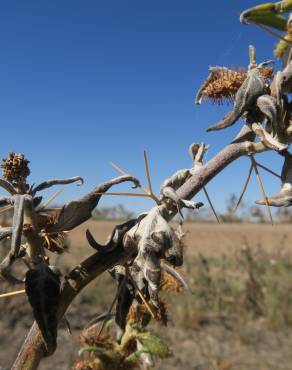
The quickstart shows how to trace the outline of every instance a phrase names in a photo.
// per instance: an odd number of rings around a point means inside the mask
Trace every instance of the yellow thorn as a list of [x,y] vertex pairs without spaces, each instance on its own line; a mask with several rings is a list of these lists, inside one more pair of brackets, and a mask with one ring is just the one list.
[[51,237],[51,241],[56,244],[59,248],[63,248],[62,243],[59,241],[61,240],[55,239]]
[[[130,176],[130,174],[125,171],[114,163],[112,162],[110,162],[111,166],[112,166],[120,173],[127,176]],[[149,190],[141,186],[142,191],[143,190],[145,194],[150,195],[150,194]]]
[[153,319],[155,319],[156,316],[153,311],[151,307],[147,301],[138,287],[136,285],[136,289],[138,293],[138,294],[142,300],[145,305],[146,309],[147,308]]
[[146,173],[147,180],[150,194],[152,195],[153,193],[152,185],[150,175],[149,164],[146,151],[144,149],[144,158]]
[[281,180],[281,176],[276,173],[275,172],[271,170],[267,167],[261,164],[256,161],[255,161],[257,166],[263,169],[276,177],[280,178]]
[[0,213],[3,213],[15,207],[12,205],[7,207],[6,207],[0,210]]
[[149,190],[150,191],[148,191],[154,201],[158,204],[160,204],[160,202],[158,198],[154,193],[153,190],[151,180],[149,166],[149,164],[146,151],[144,149],[144,160],[145,164],[146,174]]
[[138,293],[138,294],[145,305],[145,306],[149,312],[153,319],[155,319],[156,316],[151,307],[143,295],[141,291],[138,287],[136,283],[130,274],[129,276],[134,286]]
[[119,172],[124,175],[130,175],[127,173],[122,169],[118,166],[112,162],[110,162],[111,166],[113,167]]
[[131,196],[136,197],[134,196],[141,197],[146,197],[150,198],[151,197],[150,194],[135,193],[119,192],[98,192],[94,194],[106,195],[121,196]]
[[252,163],[249,169],[248,175],[246,179],[245,183],[239,198],[235,208],[233,211],[233,213],[235,213],[245,193],[250,180],[253,168],[253,164]]
[[[210,198],[208,193],[206,187],[203,187],[203,190],[210,206],[216,219],[219,224],[220,224],[220,220],[212,203],[211,198]],[[203,164],[203,158],[201,163]]]
[[97,338],[99,338],[105,326],[106,322],[110,316],[110,315],[115,304],[118,298],[120,291],[119,293],[119,289],[116,294],[106,315],[106,316],[103,321],[99,331],[97,335]]
[[220,220],[218,216],[212,203],[206,188],[204,187],[203,186],[203,190],[210,206],[218,223],[220,224]]
[[259,172],[257,168],[257,165],[255,160],[252,155],[251,157],[250,157],[253,164],[254,169],[258,180],[258,182],[260,186],[261,191],[265,201],[266,206],[268,210],[269,215],[271,222],[272,225],[274,225],[274,224],[270,207],[267,196],[266,195],[261,178]]
[[[149,197],[153,199],[157,204],[161,204],[160,203],[159,199],[155,196],[155,194],[146,188],[142,186],[140,186],[141,190]],[[130,174],[128,173],[120,167],[115,164],[116,163],[110,162],[111,166],[113,167],[120,173],[127,176],[130,176]],[[147,164],[146,166],[146,175],[147,173]],[[149,173],[149,166],[148,168],[148,175]],[[102,193],[105,194],[109,194],[111,193]],[[111,194],[113,195],[115,195],[116,194]],[[125,195],[125,194],[126,193],[122,194]],[[147,156],[146,159],[147,161]],[[150,184],[151,186],[151,181]]]
[[269,33],[273,36],[276,37],[276,38],[286,42],[289,44],[291,44],[292,42],[284,37],[282,35],[278,34],[272,30],[268,27],[258,23],[254,22],[254,24],[261,28],[265,31]]
[[43,204],[39,210],[39,211],[45,209],[59,194],[64,191],[64,189],[60,189],[60,190],[56,192]]
[[51,248],[51,243],[49,238],[47,234],[45,232],[44,235],[43,234],[45,240],[47,244],[48,249],[50,250]]
[[25,290],[20,290],[18,291],[9,292],[1,294],[0,293],[0,298],[4,298],[6,297],[18,295],[26,293],[25,292]]

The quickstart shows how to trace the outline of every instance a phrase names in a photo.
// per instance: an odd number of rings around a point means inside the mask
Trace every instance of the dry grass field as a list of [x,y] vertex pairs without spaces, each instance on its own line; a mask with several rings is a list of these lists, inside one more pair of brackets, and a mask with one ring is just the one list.
[[[292,225],[284,224],[272,226],[268,224],[228,224],[186,223],[184,227],[186,232],[185,266],[182,272],[192,287],[192,293],[182,292],[176,294],[167,292],[163,294],[168,306],[169,314],[168,330],[154,323],[152,327],[166,338],[172,351],[172,356],[158,365],[157,369],[220,370],[290,370],[292,361]],[[76,300],[70,309],[67,316],[72,328],[72,336],[66,331],[65,323],[61,325],[58,338],[59,346],[54,356],[43,360],[40,370],[63,370],[71,368],[78,351],[78,336],[83,326],[95,315],[105,311],[113,298],[114,287],[109,277],[105,274],[102,278],[88,286]],[[0,301],[1,314],[0,327],[0,367],[9,368],[32,322],[32,315],[25,297],[20,295],[16,298],[7,298]],[[67,271],[79,261],[92,253],[85,239],[85,229],[89,228],[98,241],[103,242],[111,231],[115,223],[102,221],[97,222],[91,221],[70,233],[70,252],[56,258],[61,262],[63,272]],[[1,283],[1,291],[8,290],[7,285]]]
[[[192,255],[197,255],[201,253],[208,256],[217,256],[238,250],[246,242],[252,246],[256,246],[261,245],[268,252],[273,252],[284,245],[289,253],[289,245],[291,246],[290,250],[292,255],[292,228],[291,224],[275,224],[275,227],[270,224],[258,224],[252,223],[248,224],[236,223],[225,223],[221,224],[213,223],[201,223],[185,222],[184,227],[186,234],[187,256]],[[73,247],[71,251],[73,255],[79,256],[78,253],[82,256],[86,253],[90,254],[91,250],[83,247],[87,244],[85,236],[86,229],[89,228],[96,237],[101,242],[105,240],[116,223],[108,221],[90,221],[78,227],[70,233]],[[78,246],[83,248],[77,250]]]

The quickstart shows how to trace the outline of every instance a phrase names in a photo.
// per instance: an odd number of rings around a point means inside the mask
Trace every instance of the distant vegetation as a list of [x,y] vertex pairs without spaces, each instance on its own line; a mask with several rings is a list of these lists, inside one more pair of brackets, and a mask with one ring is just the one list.
[[[269,222],[269,218],[265,208],[256,205],[252,205],[242,201],[235,213],[236,205],[238,201],[238,197],[234,194],[232,194],[226,199],[225,206],[225,210],[221,213],[217,212],[222,222],[251,222],[262,223]],[[120,203],[116,206],[99,208],[94,211],[93,216],[94,220],[127,220],[133,218],[138,215],[134,212],[129,210]],[[195,212],[192,210],[188,210],[184,211],[185,220],[192,222],[217,222],[210,207],[206,206],[201,208],[199,212]],[[274,221],[287,223],[292,221],[292,209],[290,208],[280,207],[274,211]]]

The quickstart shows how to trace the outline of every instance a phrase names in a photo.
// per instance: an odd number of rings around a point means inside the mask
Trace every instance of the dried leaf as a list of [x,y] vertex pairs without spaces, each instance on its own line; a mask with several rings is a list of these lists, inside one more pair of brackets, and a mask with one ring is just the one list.
[[119,288],[121,287],[118,297],[116,308],[115,322],[122,331],[124,331],[126,326],[126,319],[133,301],[135,292],[134,293],[134,288],[129,286],[129,281],[126,285],[122,279],[119,283]]
[[112,251],[118,247],[122,247],[123,245],[123,239],[126,232],[136,225],[139,221],[138,219],[131,219],[122,224],[116,225],[108,239],[105,245],[102,245],[97,242],[91,233],[89,229],[86,230],[86,237],[88,242],[90,246],[102,254],[108,253]]
[[82,223],[88,220],[92,216],[92,212],[97,205],[103,193],[110,189],[114,185],[122,183],[122,182],[131,181],[137,186],[140,183],[137,179],[131,176],[121,176],[103,184],[99,185],[86,195],[79,200],[70,202],[64,205],[55,224],[51,226],[48,230],[49,232],[56,231],[66,231],[71,230]]

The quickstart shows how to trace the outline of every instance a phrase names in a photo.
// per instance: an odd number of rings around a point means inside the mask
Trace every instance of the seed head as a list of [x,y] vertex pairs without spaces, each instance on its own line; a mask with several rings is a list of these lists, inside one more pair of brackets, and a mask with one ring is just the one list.
[[112,350],[114,347],[114,343],[113,338],[106,332],[101,333],[103,334],[98,335],[98,331],[94,327],[92,328],[84,329],[81,333],[79,339],[80,339],[80,343],[84,346],[90,346],[94,347],[94,346],[108,350]]
[[24,183],[29,175],[30,174],[30,170],[28,166],[29,162],[24,156],[23,154],[17,154],[13,152],[10,152],[7,158],[3,158],[2,161],[1,167],[3,170],[3,177],[14,185],[18,185]]
[[[147,326],[151,319],[151,316],[147,308],[144,304],[138,304],[140,303],[134,301],[131,307],[127,316],[127,321],[131,321],[135,323],[141,324],[143,328],[144,327]],[[153,308],[154,311],[155,309],[155,319],[161,323],[165,326],[167,325],[168,321],[168,311],[165,303],[160,299],[158,308]]]
[[[222,104],[225,102],[229,103],[234,100],[237,92],[247,77],[247,72],[244,68],[233,69],[229,69],[225,67],[211,67],[211,72],[207,79],[200,88],[197,96],[196,101],[201,98],[205,101],[211,100],[214,104]],[[265,80],[269,80],[273,74],[273,68],[261,68],[260,71]]]
[[170,292],[178,292],[181,290],[182,286],[179,281],[170,274],[164,271],[163,272],[161,282],[161,289]]
[[56,233],[44,233],[43,236],[43,246],[52,252],[59,253],[57,254],[62,254],[64,251],[68,249],[67,239],[67,234],[63,232],[58,232]]
[[138,302],[134,301],[131,306],[129,312],[127,316],[127,321],[132,321],[135,323],[140,323],[143,327],[147,325],[150,321],[151,320],[151,316],[147,308],[144,304],[139,304]]
[[77,359],[74,364],[72,369],[75,370],[104,370],[104,368],[101,362],[97,359]]

